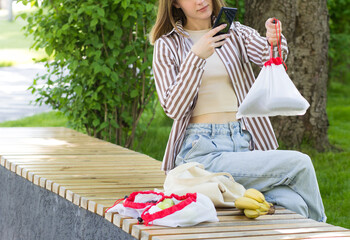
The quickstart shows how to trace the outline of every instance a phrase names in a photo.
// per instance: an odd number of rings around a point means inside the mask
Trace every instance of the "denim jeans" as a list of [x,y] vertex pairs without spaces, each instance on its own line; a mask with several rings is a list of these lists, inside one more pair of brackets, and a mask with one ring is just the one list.
[[309,156],[298,151],[280,150],[261,151],[257,150],[249,151],[249,144],[251,137],[249,132],[241,129],[240,122],[231,122],[227,124],[189,124],[185,133],[185,138],[181,149],[176,159],[175,165],[177,166],[181,164],[194,161],[203,164],[206,170],[213,172],[229,172],[237,182],[243,185],[246,189],[251,188],[257,189],[264,193],[267,201],[284,207],[311,219],[322,222],[327,222],[314,168],[311,160]]

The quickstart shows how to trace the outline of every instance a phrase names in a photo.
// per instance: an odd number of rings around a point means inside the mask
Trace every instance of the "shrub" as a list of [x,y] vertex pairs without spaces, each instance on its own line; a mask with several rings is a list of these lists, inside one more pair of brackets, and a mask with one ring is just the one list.
[[[144,111],[155,100],[155,91],[151,71],[153,49],[148,42],[147,35],[155,18],[155,0],[148,1],[140,0],[102,0],[98,1],[88,0],[18,0],[24,4],[30,4],[36,9],[29,13],[20,15],[29,22],[25,28],[27,33],[33,35],[35,42],[32,47],[36,49],[42,48],[55,60],[46,63],[47,73],[38,77],[30,88],[39,97],[35,100],[40,104],[45,103],[63,112],[71,122],[75,128],[85,128],[89,135],[108,140],[127,147],[131,147],[141,115]],[[35,84],[38,78],[46,79],[46,83],[43,87]]]

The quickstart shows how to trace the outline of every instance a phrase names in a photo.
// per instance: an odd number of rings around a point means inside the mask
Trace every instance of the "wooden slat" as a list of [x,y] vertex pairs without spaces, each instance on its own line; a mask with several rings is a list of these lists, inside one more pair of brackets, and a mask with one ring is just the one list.
[[53,155],[67,155],[65,154],[73,155],[71,154],[78,155],[84,155],[88,154],[93,155],[98,155],[106,153],[109,154],[118,154],[121,152],[120,151],[112,149],[106,150],[88,149],[90,148],[84,149],[72,149],[66,148],[68,149],[63,150],[59,148],[55,149],[51,149],[44,148],[40,149],[36,149],[24,150],[19,151],[15,149],[9,151],[9,150],[0,149],[2,155],[19,155],[17,154],[26,155],[48,154]]
[[193,227],[183,228],[175,229],[177,228],[167,229],[160,229],[144,230],[141,236],[141,240],[151,240],[154,236],[173,235],[175,239],[179,235],[203,234],[216,233],[239,232],[255,231],[266,230],[275,230],[280,229],[280,230],[300,228],[316,228],[314,227],[323,228],[328,226],[321,223],[315,222],[311,222],[307,224],[303,223],[290,223],[280,224],[282,223],[274,224],[248,225],[230,226],[221,226]]
[[[102,181],[115,182],[122,181],[120,180],[126,181],[128,180],[137,182],[144,177],[145,178],[151,178],[153,177],[149,175],[154,173],[140,173],[136,175],[138,176],[131,176],[126,173],[121,174],[120,172],[118,175],[114,174],[102,174],[96,175],[92,174],[76,175],[59,175],[41,174],[39,175],[48,179],[57,180],[67,180],[71,179],[82,180],[92,179],[90,178],[98,179]],[[164,180],[165,177],[162,175],[157,175],[159,176],[154,176],[154,180],[157,182],[158,181]],[[22,176],[27,179],[27,174],[29,174],[24,168],[22,171]]]
[[0,162],[1,166],[5,166],[6,162],[6,158],[4,158],[4,157],[0,155]]
[[222,232],[218,233],[191,234],[171,235],[167,235],[157,236],[150,238],[153,240],[166,240],[195,239],[217,239],[221,238],[230,239],[236,239],[246,237],[244,238],[251,239],[248,237],[254,237],[258,239],[271,239],[269,238],[276,239],[275,236],[276,235],[280,238],[276,238],[278,239],[291,239],[308,237],[310,238],[315,237],[340,236],[344,237],[346,236],[350,236],[350,233],[347,231],[336,231],[335,227],[320,227],[302,228],[280,229],[258,230]]
[[68,161],[61,162],[58,160],[53,161],[55,162],[47,162],[49,161],[41,162],[35,162],[32,160],[28,160],[31,162],[26,162],[7,160],[11,162],[21,165],[21,166],[30,168],[31,167],[41,168],[60,167],[65,167],[68,163],[71,168],[75,168],[79,167],[83,169],[86,168],[93,167],[95,166],[99,168],[106,168],[105,164],[106,165],[109,166],[113,168],[118,167],[124,168],[133,166],[136,164],[142,168],[153,166],[159,166],[162,164],[156,164],[152,162],[146,161],[145,160],[145,159],[140,160],[136,159],[133,157],[131,161],[130,158],[122,159],[118,159],[121,161],[115,160],[111,163],[112,162],[102,161],[95,162],[81,161],[76,161],[72,162],[72,160]]
[[123,224],[124,221],[130,219],[131,221],[131,218],[129,217],[122,216],[118,214],[115,214],[113,217],[113,224],[114,224],[119,227],[122,228]]
[[[223,238],[226,240],[236,240],[240,239],[249,240],[271,240],[292,239],[313,239],[332,240],[338,240],[338,237],[342,237],[348,240],[350,239],[350,235],[349,231],[343,232],[315,232],[296,234],[278,234],[274,235],[254,236],[245,236],[233,237]],[[158,240],[167,239],[165,238],[159,238],[155,237],[157,238],[153,238],[153,240]],[[219,238],[206,238],[206,240],[216,240]]]
[[[303,225],[311,223],[314,223],[315,221],[308,219],[282,219],[280,220],[275,220],[257,221],[259,222],[253,221],[241,221],[223,222],[205,223],[201,223],[193,227],[196,229],[196,232],[198,228],[199,229],[211,227],[214,228],[221,227],[225,227],[248,226],[255,226],[273,224],[277,225],[282,224],[288,225],[289,224],[299,224]],[[152,225],[153,226],[137,225],[137,224],[132,226],[132,233],[131,231],[132,236],[137,237],[135,238],[140,238],[144,231],[153,230],[161,230],[159,229],[165,230],[176,231],[182,229],[188,229],[186,228],[171,228],[162,226]]]
[[[298,219],[305,219],[304,217],[297,214],[276,214],[274,215],[269,215],[261,216],[257,219],[254,220],[254,222],[260,222],[273,220],[277,220]],[[242,222],[251,222],[252,220],[242,215],[237,216],[233,215],[234,216],[218,216],[220,224],[222,223],[229,222],[233,222],[237,221]],[[128,233],[132,233],[132,229],[134,225],[138,223],[137,220],[132,219],[128,219],[123,222],[123,225],[122,229]]]
[[114,155],[108,154],[101,154],[96,156],[94,155],[72,155],[68,154],[64,155],[35,155],[37,154],[29,155],[16,155],[6,156],[6,158],[10,160],[19,161],[28,159],[28,161],[60,161],[64,161],[68,160],[73,161],[77,161],[81,159],[85,161],[102,161],[100,160],[109,161],[115,161],[124,157],[133,156],[136,158],[141,156],[141,159],[152,159],[149,157],[144,157],[145,155],[136,152],[130,151],[131,152],[125,151],[123,152],[122,152],[117,155],[113,154]]

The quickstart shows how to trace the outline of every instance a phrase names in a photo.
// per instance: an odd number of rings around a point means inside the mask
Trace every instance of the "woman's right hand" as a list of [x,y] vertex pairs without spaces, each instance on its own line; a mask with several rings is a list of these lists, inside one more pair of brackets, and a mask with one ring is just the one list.
[[[216,47],[218,47],[224,45],[226,41],[226,38],[230,37],[230,34],[224,34],[213,37],[214,35],[226,27],[226,24],[223,24],[209,31],[209,32],[204,35],[192,46],[191,51],[199,57],[203,59],[205,59],[211,56],[214,52]],[[224,40],[222,41],[219,40]]]

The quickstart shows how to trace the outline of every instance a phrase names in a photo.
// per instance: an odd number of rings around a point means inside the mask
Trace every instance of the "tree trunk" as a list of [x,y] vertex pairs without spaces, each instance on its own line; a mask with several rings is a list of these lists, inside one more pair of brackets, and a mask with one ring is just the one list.
[[290,148],[299,147],[302,142],[306,141],[319,151],[324,151],[330,147],[327,134],[329,124],[326,111],[327,85],[328,75],[327,63],[328,53],[329,32],[327,2],[326,0],[307,1],[297,0],[286,1],[268,0],[245,0],[245,24],[259,31],[262,36],[266,35],[265,22],[269,17],[275,17],[281,21],[283,26],[283,34],[287,38],[289,50],[289,55],[286,63],[288,67],[287,73],[301,93],[310,103],[310,107],[304,116],[280,117],[271,118],[277,138],[285,147]]

